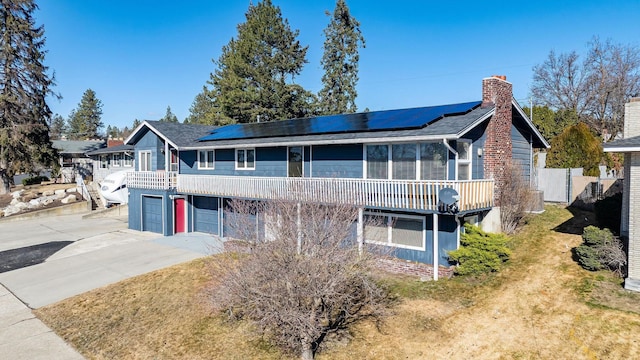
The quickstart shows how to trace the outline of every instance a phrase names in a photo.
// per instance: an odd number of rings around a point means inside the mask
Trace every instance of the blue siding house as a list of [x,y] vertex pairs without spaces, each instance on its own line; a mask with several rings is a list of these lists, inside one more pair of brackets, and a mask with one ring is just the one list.
[[[360,241],[393,247],[395,256],[403,261],[431,265],[436,279],[441,265],[447,266],[447,252],[458,248],[462,222],[473,222],[495,231],[499,212],[498,195],[506,161],[521,165],[526,180],[530,178],[534,148],[550,147],[512,96],[512,86],[505,77],[496,76],[483,79],[481,101],[418,108],[336,115],[248,124],[235,124],[220,127],[145,121],[124,142],[135,147],[135,171],[129,174],[129,228],[157,232],[169,236],[179,232],[204,232],[226,238],[225,214],[227,201],[235,198],[268,201],[272,199],[355,204],[361,213],[360,218],[377,217],[375,228],[369,228],[359,221],[356,227],[364,227]],[[454,195],[443,202],[443,191]]]

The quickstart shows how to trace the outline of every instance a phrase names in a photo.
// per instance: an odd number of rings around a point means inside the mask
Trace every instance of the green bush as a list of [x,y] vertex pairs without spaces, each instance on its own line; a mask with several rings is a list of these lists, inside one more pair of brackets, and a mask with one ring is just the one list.
[[609,269],[622,276],[626,265],[626,255],[619,239],[615,237],[609,229],[600,229],[594,226],[589,226],[583,229],[583,243],[575,249],[575,253],[578,263],[584,268],[591,271],[595,271],[603,269]]
[[498,234],[486,233],[476,226],[464,224],[465,233],[461,235],[461,248],[449,252],[449,261],[458,265],[454,273],[460,275],[477,275],[485,273],[498,271],[501,267],[509,258],[511,251],[507,246],[509,238],[503,234]]
[[49,181],[49,178],[45,176],[33,176],[31,177],[30,177],[22,179],[22,183],[24,186],[38,184],[42,183],[44,181]]
[[591,271],[596,271],[602,269],[603,267],[599,260],[599,257],[597,249],[591,246],[584,244],[578,246],[575,250],[578,262],[584,269]]
[[619,193],[594,202],[594,211],[599,227],[611,229],[612,232],[619,234],[621,218],[622,198],[622,193]]

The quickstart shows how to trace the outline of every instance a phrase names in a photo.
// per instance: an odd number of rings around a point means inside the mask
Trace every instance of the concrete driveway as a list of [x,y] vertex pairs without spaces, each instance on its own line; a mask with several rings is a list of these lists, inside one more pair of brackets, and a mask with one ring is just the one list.
[[[79,214],[11,222],[0,222],[0,251],[13,250],[53,242],[71,242],[39,264],[0,273],[0,346],[0,353],[14,359],[56,358],[55,354],[59,352],[60,358],[76,358],[69,354],[70,348],[47,328],[31,315],[30,310],[51,304],[75,295],[145,273],[195,259],[222,250],[222,245],[215,237],[202,234],[182,234],[178,236],[164,237],[158,234],[128,230],[125,218],[82,219]],[[41,335],[25,328],[24,324],[31,324],[44,331]]]

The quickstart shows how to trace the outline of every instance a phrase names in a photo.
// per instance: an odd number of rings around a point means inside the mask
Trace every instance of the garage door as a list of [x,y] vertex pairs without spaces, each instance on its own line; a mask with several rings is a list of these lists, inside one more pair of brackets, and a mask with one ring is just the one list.
[[142,231],[149,231],[157,233],[163,233],[162,205],[162,198],[160,197],[142,196]]
[[193,211],[194,231],[213,234],[218,234],[218,199],[211,197],[196,197],[193,198]]

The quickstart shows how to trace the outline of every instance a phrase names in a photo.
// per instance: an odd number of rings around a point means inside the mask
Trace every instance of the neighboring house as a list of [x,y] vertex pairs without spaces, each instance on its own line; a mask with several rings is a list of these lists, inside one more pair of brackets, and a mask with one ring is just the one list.
[[92,176],[93,167],[91,159],[84,153],[105,147],[106,143],[102,140],[53,140],[52,143],[54,148],[58,150],[60,157],[59,163],[61,167],[60,176],[63,183],[75,182],[76,175],[80,175],[84,178]]
[[616,152],[624,154],[624,165],[623,196],[621,214],[621,226],[620,230],[621,236],[628,239],[628,274],[624,284],[625,288],[636,291],[640,291],[640,98],[633,98],[625,105],[624,128],[624,138],[603,144],[604,152]]
[[120,171],[133,170],[134,158],[134,147],[131,145],[124,145],[121,140],[119,144],[109,140],[107,147],[87,152],[86,155],[90,157],[92,161],[93,182],[99,183],[109,174]]
[[[499,186],[505,178],[504,164],[513,161],[521,165],[526,178],[530,180],[534,148],[544,148],[549,146],[512,96],[512,85],[503,77],[483,78],[482,101],[429,107],[326,116],[261,123],[229,125],[217,128],[145,121],[124,142],[135,147],[136,171],[128,175],[130,228],[170,235],[181,232],[204,232],[226,237],[229,231],[225,219],[229,200],[235,198],[261,200],[277,199],[354,204],[360,208],[359,220],[356,225],[358,240],[394,247],[395,257],[413,262],[432,265],[434,270],[447,263],[447,252],[459,247],[461,224],[465,222],[477,223],[494,230],[499,226]],[[456,191],[448,200],[458,198],[456,205],[445,209],[439,202],[441,190],[447,188]],[[379,217],[385,222],[376,229],[362,229],[368,216]],[[264,233],[265,222],[256,217],[257,225]]]

